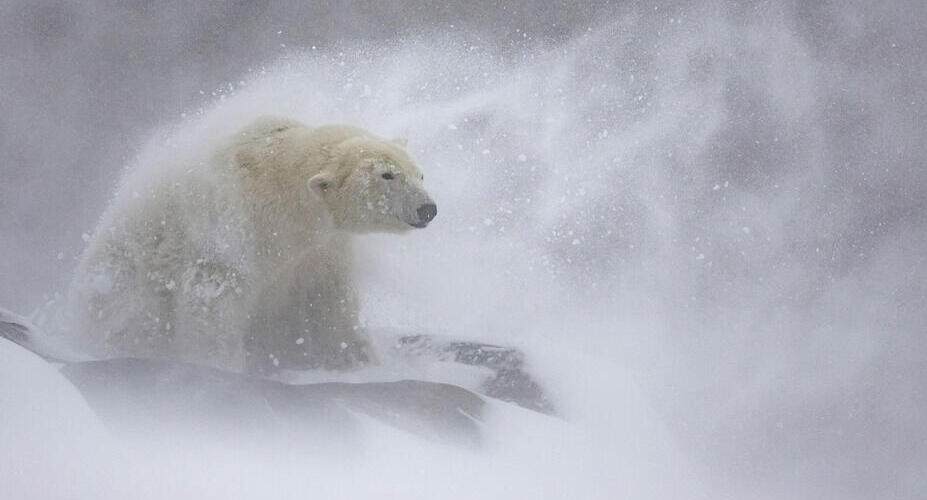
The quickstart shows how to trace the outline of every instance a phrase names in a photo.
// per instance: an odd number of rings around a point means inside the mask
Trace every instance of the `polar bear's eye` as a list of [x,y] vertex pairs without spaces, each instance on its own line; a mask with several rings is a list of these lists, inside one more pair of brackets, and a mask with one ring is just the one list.
[[390,180],[394,179],[394,175],[390,172],[385,172],[387,173],[383,173],[381,176],[383,179]]

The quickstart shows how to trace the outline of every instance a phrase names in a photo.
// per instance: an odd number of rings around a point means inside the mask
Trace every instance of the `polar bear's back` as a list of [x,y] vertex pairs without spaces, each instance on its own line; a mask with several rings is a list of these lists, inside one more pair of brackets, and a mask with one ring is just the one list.
[[142,158],[134,170],[124,177],[114,197],[101,218],[81,259],[70,287],[68,312],[71,317],[73,338],[97,356],[159,357],[171,353],[170,338],[179,333],[175,310],[176,295],[189,281],[197,262],[237,269],[247,267],[251,263],[249,238],[254,232],[243,213],[233,169],[219,169],[212,159],[216,146],[204,147],[192,154],[180,148],[173,150],[167,147],[160,154]]

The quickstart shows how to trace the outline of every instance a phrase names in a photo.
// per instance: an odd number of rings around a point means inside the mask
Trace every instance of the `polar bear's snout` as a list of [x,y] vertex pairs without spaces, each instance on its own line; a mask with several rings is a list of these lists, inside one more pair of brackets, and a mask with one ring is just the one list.
[[424,228],[433,220],[437,213],[437,208],[434,202],[430,201],[421,205],[416,211],[418,218],[418,222],[412,225],[418,228]]

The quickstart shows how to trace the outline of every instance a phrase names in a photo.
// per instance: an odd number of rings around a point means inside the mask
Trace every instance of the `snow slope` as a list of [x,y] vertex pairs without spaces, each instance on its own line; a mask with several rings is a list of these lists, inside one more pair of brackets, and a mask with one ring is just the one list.
[[[359,425],[346,434],[274,435],[288,431],[272,419],[248,424],[250,428],[218,429],[208,419],[183,428],[146,429],[145,434],[105,429],[71,384],[47,363],[5,341],[0,344],[0,374],[3,380],[21,380],[29,383],[0,385],[3,428],[0,435],[4,448],[0,470],[4,496],[12,498],[201,498],[205,497],[244,498],[271,495],[284,498],[303,498],[308,495],[344,498],[409,498],[456,497],[507,498],[527,495],[534,498],[613,498],[617,491],[638,498],[695,498],[698,485],[664,434],[631,394],[615,394],[631,412],[620,417],[620,427],[601,427],[596,431],[499,402],[491,403],[482,426],[485,440],[477,449],[423,439],[388,426],[381,421],[361,417]],[[261,426],[264,443],[247,442],[244,437],[252,433]],[[318,419],[306,418],[307,425],[318,425]]]

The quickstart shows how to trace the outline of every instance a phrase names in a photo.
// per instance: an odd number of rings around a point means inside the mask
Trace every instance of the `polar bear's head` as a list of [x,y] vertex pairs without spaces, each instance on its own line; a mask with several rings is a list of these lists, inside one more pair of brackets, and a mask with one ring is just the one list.
[[361,135],[346,139],[334,148],[331,165],[309,179],[308,184],[311,191],[324,202],[338,227],[353,232],[403,232],[412,228],[425,228],[437,214],[436,205],[423,186],[423,176],[404,148],[406,141],[398,139],[390,141],[369,135]]

